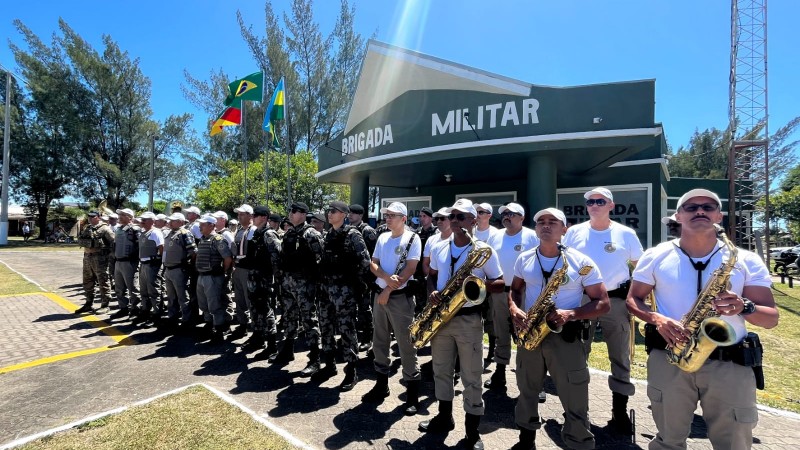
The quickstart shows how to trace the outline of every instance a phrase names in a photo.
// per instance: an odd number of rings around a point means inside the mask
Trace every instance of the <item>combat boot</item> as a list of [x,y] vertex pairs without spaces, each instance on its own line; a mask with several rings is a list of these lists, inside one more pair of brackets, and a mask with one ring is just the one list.
[[404,406],[403,405],[405,415],[412,416],[417,414],[419,405],[419,392],[420,380],[409,380],[407,383],[406,396],[406,400]]
[[320,369],[320,363],[319,361],[320,351],[319,347],[315,346],[311,348],[309,354],[309,361],[306,367],[300,372],[300,376],[305,377],[309,377],[317,373]]
[[452,413],[453,403],[452,401],[445,401],[439,400],[439,412],[433,419],[421,422],[419,425],[419,430],[423,432],[439,433],[448,432],[454,429],[455,425]]
[[362,402],[375,403],[380,403],[384,399],[390,395],[390,390],[388,384],[388,374],[376,373],[376,383],[371,390],[362,396]]
[[520,432],[519,441],[510,449],[515,450],[535,450],[536,448],[535,441],[536,431],[523,428],[520,428]]
[[272,361],[273,363],[282,364],[286,364],[295,360],[294,353],[294,339],[286,338],[280,351],[277,355]]
[[495,372],[492,374],[491,378],[484,383],[484,387],[490,390],[498,392],[506,392],[506,377],[505,370],[506,366],[503,364],[497,364]]
[[480,423],[481,417],[480,415],[466,413],[465,424],[466,435],[464,439],[465,448],[476,450],[484,450],[484,445],[480,437],[478,429]]
[[492,335],[489,335],[489,344],[488,349],[487,356],[484,360],[484,368],[485,368],[491,365],[496,346],[496,337]]
[[267,347],[261,353],[267,355],[267,361],[272,364],[278,356],[277,341],[277,337],[274,333],[267,336]]
[[633,425],[628,415],[627,406],[629,397],[620,393],[612,392],[612,418],[608,423],[609,425],[622,435],[629,436],[633,435]]
[[129,308],[121,308],[116,312],[114,313],[109,316],[109,320],[113,320],[122,318],[128,316],[129,312]]
[[342,392],[347,392],[353,389],[358,381],[358,379],[355,362],[348,362],[344,370],[345,376],[338,389]]
[[92,307],[93,303],[93,300],[86,300],[85,304],[73,312],[76,314],[81,314],[93,311]]
[[253,333],[243,344],[241,348],[242,352],[246,353],[250,353],[259,350],[263,349],[265,342],[263,336],[259,333]]
[[322,382],[338,374],[338,370],[337,369],[334,355],[330,352],[326,352],[324,356],[325,363],[324,367],[323,367],[311,376],[312,381],[317,382]]

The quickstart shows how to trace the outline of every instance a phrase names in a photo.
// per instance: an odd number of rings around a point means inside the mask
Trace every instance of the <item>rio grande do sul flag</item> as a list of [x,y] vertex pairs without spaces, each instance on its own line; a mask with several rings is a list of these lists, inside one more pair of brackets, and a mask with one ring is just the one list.
[[210,135],[213,136],[221,132],[223,127],[228,126],[232,126],[241,124],[241,110],[237,108],[229,107],[215,120],[211,127]]

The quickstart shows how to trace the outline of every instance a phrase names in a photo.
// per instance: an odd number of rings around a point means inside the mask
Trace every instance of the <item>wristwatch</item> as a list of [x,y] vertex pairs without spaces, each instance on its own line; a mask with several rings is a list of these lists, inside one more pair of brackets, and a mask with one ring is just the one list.
[[748,299],[743,297],[742,299],[743,303],[743,309],[740,315],[744,316],[749,315],[755,312],[756,308],[756,307],[755,303]]

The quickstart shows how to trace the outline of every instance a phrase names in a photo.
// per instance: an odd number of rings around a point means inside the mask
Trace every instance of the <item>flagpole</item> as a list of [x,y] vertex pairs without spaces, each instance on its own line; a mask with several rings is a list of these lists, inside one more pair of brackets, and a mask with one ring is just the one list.
[[290,146],[291,144],[289,124],[289,113],[288,88],[284,78],[284,121],[286,129],[286,137],[285,144],[287,159],[287,214],[290,209],[292,203],[291,184],[291,165],[290,156],[291,150]]
[[[265,206],[269,207],[269,157],[270,147],[269,136],[267,136],[267,141],[266,145],[264,166],[265,184]],[[266,90],[262,88],[262,105],[265,105],[264,97]],[[264,87],[266,86],[264,81],[265,76],[262,70],[262,82],[261,86]]]
[[243,173],[243,192],[244,194],[243,203],[247,203],[247,142],[246,119],[246,100],[241,100],[242,114],[241,121],[243,142],[242,147]]

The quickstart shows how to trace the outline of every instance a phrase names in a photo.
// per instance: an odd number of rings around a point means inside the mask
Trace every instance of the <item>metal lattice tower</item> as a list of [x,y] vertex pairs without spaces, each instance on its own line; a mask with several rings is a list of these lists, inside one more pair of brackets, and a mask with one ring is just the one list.
[[[768,102],[767,79],[767,0],[731,0],[731,47],[729,105],[729,127],[731,139],[729,158],[729,206],[728,211],[730,234],[733,241],[744,248],[756,250],[768,257],[768,251],[761,246],[761,233],[759,224],[754,225],[753,220],[757,202],[763,197],[769,206]],[[768,209],[758,209],[766,215],[758,220],[765,225],[764,236],[768,246],[769,238],[769,224]]]

